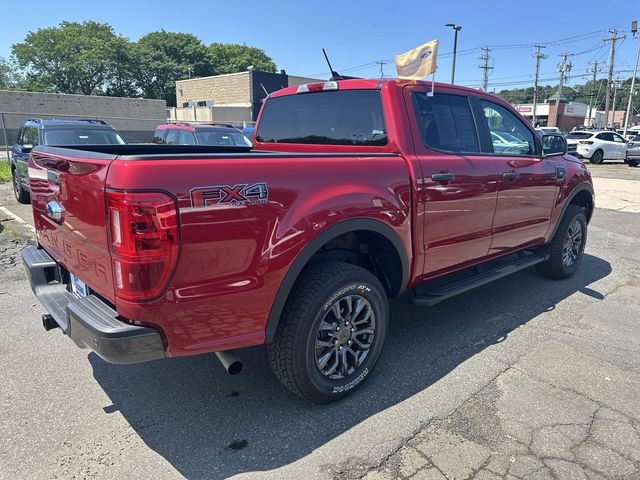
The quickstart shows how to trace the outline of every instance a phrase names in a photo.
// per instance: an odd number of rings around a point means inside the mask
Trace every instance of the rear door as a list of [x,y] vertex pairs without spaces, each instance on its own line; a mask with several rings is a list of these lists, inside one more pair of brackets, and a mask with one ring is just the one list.
[[406,100],[414,112],[410,117],[413,132],[415,151],[421,165],[422,173],[420,196],[422,219],[418,222],[423,225],[425,258],[424,275],[430,276],[463,267],[487,255],[491,242],[491,229],[496,204],[498,179],[495,163],[491,157],[482,154],[476,125],[469,98],[453,91],[440,90],[432,97],[425,89],[417,87],[406,87]]
[[595,137],[598,141],[598,145],[603,151],[603,158],[608,159],[614,159],[618,158],[617,147],[614,141],[613,133],[609,132],[602,132]]
[[[497,205],[493,225],[493,239],[490,250],[490,254],[498,254],[523,247],[528,244],[538,243],[543,240],[550,226],[550,216],[557,188],[555,161],[542,158],[541,145],[535,132],[514,112],[504,106],[486,99],[478,99],[478,115],[483,119],[482,128],[484,138],[488,140],[484,145],[488,150],[497,168],[499,181]],[[494,142],[491,133],[495,133],[511,139],[508,148]]]

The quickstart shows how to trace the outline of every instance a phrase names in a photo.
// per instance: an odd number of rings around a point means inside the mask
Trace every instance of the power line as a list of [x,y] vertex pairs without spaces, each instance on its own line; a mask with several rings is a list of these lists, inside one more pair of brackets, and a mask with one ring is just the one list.
[[[596,60],[588,63],[593,66],[591,71],[593,74],[592,82],[595,84],[597,75],[599,72],[598,66],[599,62]],[[588,115],[589,121],[591,121],[592,113],[593,97],[593,93],[591,93],[589,97],[589,104]]]

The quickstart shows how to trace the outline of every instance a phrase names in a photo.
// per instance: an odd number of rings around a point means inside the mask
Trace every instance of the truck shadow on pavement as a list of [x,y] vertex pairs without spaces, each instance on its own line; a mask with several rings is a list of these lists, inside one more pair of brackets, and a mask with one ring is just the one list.
[[165,360],[135,365],[110,365],[92,353],[88,355],[95,377],[113,403],[103,409],[108,413],[119,411],[144,442],[187,478],[223,478],[244,472],[272,470],[298,460],[355,425],[429,387],[476,353],[506,338],[510,332],[542,313],[553,309],[557,303],[578,291],[600,301],[603,295],[587,286],[611,273],[609,262],[586,254],[580,269],[571,279],[555,281],[540,277],[534,269],[524,271],[449,300],[429,309],[408,305],[405,297],[394,300],[391,306],[391,326],[384,350],[373,377],[357,392],[342,402],[326,406],[316,406],[299,399],[283,388],[271,373],[263,346],[239,352],[245,366],[243,373],[235,377],[228,376],[213,355]]

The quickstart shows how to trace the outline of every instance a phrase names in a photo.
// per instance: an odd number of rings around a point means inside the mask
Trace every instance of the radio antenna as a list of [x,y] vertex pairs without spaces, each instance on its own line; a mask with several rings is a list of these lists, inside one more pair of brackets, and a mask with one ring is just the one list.
[[331,65],[327,54],[324,48],[322,48],[322,51],[324,55],[326,61],[329,67],[331,73],[331,77],[330,79],[331,81],[338,80],[342,80],[343,78],[335,71],[333,69]]

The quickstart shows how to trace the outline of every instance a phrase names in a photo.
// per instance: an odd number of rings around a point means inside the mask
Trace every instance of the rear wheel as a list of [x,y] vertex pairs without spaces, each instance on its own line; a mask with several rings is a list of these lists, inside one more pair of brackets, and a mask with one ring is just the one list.
[[303,271],[293,288],[284,310],[273,342],[268,345],[269,360],[275,375],[284,385],[299,396],[317,403],[328,403],[345,397],[361,385],[368,377],[379,358],[386,335],[388,322],[388,304],[383,287],[375,276],[361,267],[341,262],[329,262],[310,266]]
[[574,274],[582,260],[587,236],[587,224],[586,217],[582,208],[576,205],[569,205],[549,246],[549,250],[550,258],[546,261],[537,265],[539,272],[545,276],[552,278],[561,279],[567,278]]
[[640,160],[634,159],[626,159],[625,162],[628,165],[632,167],[637,167],[639,164],[640,166]]
[[603,151],[599,149],[592,154],[592,155],[590,159],[590,163],[597,164],[601,164],[603,161]]
[[24,189],[20,181],[19,177],[15,168],[12,168],[12,178],[14,195],[17,201],[22,204],[26,204],[30,203],[30,196],[29,192]]

